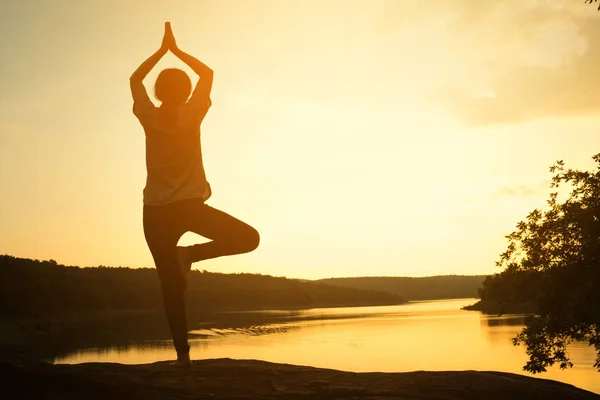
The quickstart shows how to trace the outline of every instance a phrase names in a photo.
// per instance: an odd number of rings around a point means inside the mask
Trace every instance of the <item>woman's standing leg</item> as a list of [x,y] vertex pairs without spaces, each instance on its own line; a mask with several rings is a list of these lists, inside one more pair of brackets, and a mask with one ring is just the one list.
[[184,364],[189,363],[189,352],[187,320],[184,296],[185,286],[184,279],[177,255],[177,242],[184,232],[182,226],[182,219],[178,217],[178,208],[176,202],[167,205],[153,206],[144,206],[143,224],[145,237],[157,268],[162,290],[164,307],[178,357],[178,361]]

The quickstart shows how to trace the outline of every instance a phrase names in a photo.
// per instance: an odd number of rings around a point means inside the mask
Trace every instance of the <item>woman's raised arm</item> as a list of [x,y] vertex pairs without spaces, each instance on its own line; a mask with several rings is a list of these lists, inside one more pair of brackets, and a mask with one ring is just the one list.
[[160,48],[140,65],[130,77],[130,85],[134,102],[150,100],[143,84],[143,80],[156,65],[161,58],[165,55],[174,42],[171,31],[170,22],[165,22],[165,31],[162,44]]
[[169,24],[169,38],[170,36],[169,48],[175,56],[176,56],[192,69],[200,78],[193,92],[189,102],[191,104],[197,104],[203,106],[209,102],[210,93],[212,88],[213,78],[213,70],[199,60],[189,54],[186,53],[177,47],[173,34]]

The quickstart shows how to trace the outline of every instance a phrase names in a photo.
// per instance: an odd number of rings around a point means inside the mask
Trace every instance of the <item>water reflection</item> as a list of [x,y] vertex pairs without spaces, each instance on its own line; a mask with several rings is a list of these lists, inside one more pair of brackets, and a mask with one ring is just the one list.
[[512,346],[512,340],[520,332],[524,325],[526,316],[517,314],[497,316],[492,316],[484,314],[480,314],[480,326],[485,333],[488,340],[495,346],[508,344],[508,345]]
[[521,314],[509,314],[501,316],[490,316],[481,314],[481,323],[488,327],[514,326],[522,327],[525,323],[526,316]]
[[[523,327],[524,315],[487,316],[477,312],[460,310],[463,306],[474,303],[475,299],[465,299],[411,303],[399,306],[319,309],[287,311],[234,312],[202,315],[191,332],[192,359],[216,358],[257,359],[275,362],[288,363],[361,372],[368,371],[461,370],[495,370],[524,374],[522,367],[528,359],[523,348],[513,346],[511,340]],[[59,363],[95,362],[143,363],[171,359],[174,354],[169,340],[147,340],[126,346],[81,349],[55,359]],[[572,370],[561,371],[557,368],[536,377],[559,380],[600,393],[600,376],[592,367],[596,352],[582,344],[574,344],[569,351],[576,365]]]

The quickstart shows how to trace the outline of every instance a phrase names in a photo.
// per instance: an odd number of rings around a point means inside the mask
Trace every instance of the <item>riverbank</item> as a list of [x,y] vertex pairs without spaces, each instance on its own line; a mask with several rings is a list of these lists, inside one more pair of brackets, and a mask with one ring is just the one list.
[[209,359],[194,361],[190,368],[173,367],[167,362],[137,365],[130,365],[107,363],[92,363],[69,365],[55,365],[46,363],[26,365],[5,362],[0,364],[0,372],[5,383],[2,389],[3,398],[98,399],[200,399],[373,399],[377,398],[422,400],[437,399],[457,400],[474,399],[531,399],[576,399],[585,400],[600,399],[599,395],[559,382],[500,372],[474,371],[422,371],[399,373],[357,373],[252,360]]

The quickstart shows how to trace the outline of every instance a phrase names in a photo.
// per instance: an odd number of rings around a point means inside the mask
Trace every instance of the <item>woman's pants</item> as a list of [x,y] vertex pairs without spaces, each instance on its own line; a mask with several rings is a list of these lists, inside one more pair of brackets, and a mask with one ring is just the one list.
[[227,255],[246,253],[255,250],[259,243],[259,234],[253,227],[221,211],[207,205],[200,199],[186,199],[162,205],[143,205],[143,223],[145,237],[157,268],[162,290],[164,307],[177,353],[189,353],[188,332],[184,294],[186,286],[184,274],[177,255],[177,243],[183,234],[190,231],[212,240],[208,243],[198,244],[188,247],[191,262],[195,262]]

